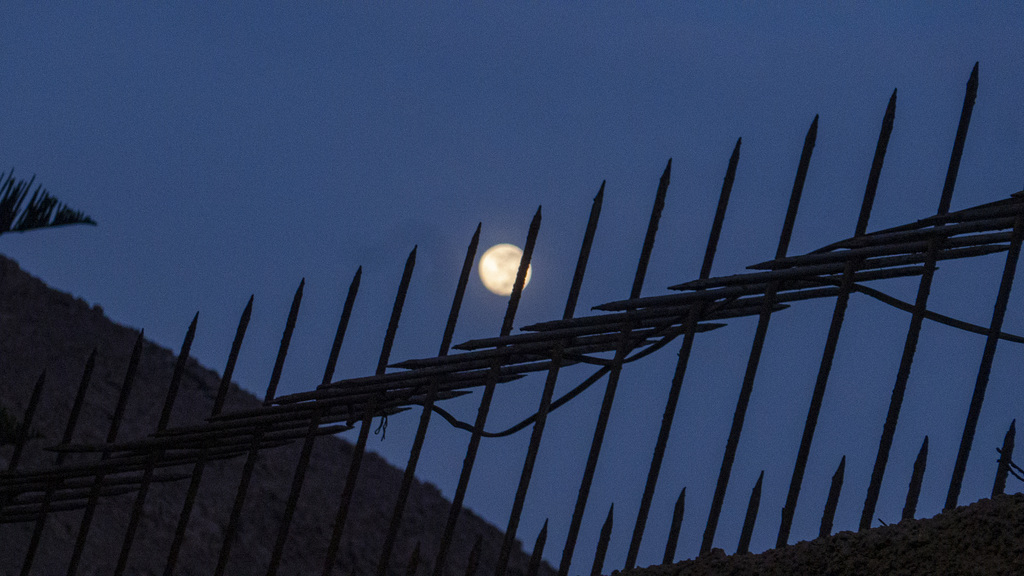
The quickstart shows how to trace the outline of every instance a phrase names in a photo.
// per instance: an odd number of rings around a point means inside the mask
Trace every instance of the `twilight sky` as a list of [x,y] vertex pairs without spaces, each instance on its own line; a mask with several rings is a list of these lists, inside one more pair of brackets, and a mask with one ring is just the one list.
[[[62,201],[93,216],[100,225],[2,236],[0,250],[47,283],[103,307],[114,321],[146,330],[146,336],[176,351],[195,310],[201,312],[193,356],[221,371],[244,302],[254,292],[256,306],[235,379],[259,396],[267,383],[292,293],[305,277],[305,298],[279,393],[306,391],[319,382],[348,283],[359,264],[365,275],[336,378],[372,374],[405,256],[418,243],[418,260],[392,360],[435,355],[466,245],[482,221],[482,248],[504,241],[522,245],[531,214],[543,204],[544,220],[516,326],[560,317],[592,197],[607,179],[606,201],[578,311],[628,295],[658,178],[672,157],[672,182],[644,295],[696,277],[729,154],[742,136],[742,157],[713,274],[731,274],[773,255],[804,136],[814,114],[820,114],[819,133],[790,252],[797,255],[852,234],[886,101],[898,87],[897,117],[869,231],[931,215],[936,210],[970,70],[980,60],[980,87],[952,209],[1004,198],[1024,186],[1024,57],[1024,8],[1018,3],[909,3],[873,8],[806,5],[773,11],[758,3],[714,3],[712,8],[629,3],[547,7],[319,4],[302,7],[224,3],[194,7],[5,4],[0,13],[0,166],[40,182]],[[819,423],[791,541],[815,537],[830,477],[844,453],[848,464],[835,529],[856,529],[910,315],[854,295]],[[751,549],[772,547],[833,305],[831,300],[805,303],[774,316],[715,545],[733,551],[751,487],[765,469],[761,514]],[[639,563],[659,563],[675,497],[684,485],[689,499],[676,559],[692,557],[698,550],[756,320],[747,319],[697,339]],[[918,515],[931,517],[942,506],[985,338],[928,323],[924,330],[876,516],[898,522],[914,457],[925,434],[930,436],[930,456]],[[622,567],[678,347],[674,345],[625,369],[577,551],[574,572],[589,567],[601,522],[613,501],[617,516],[605,570]],[[529,548],[546,516],[551,520],[546,557],[558,563],[603,389],[603,382],[551,416],[519,533]],[[1020,409],[1020,345],[1002,343],[960,502],[988,496],[1001,436]],[[529,435],[483,442],[466,505],[504,529]],[[987,326],[1004,256],[940,266],[930,308]],[[452,495],[468,436],[434,420],[418,475]],[[506,300],[487,292],[473,275],[455,340],[497,335]],[[535,410],[543,377],[499,387],[488,429],[501,429]],[[386,440],[371,437],[371,449],[404,467],[417,415],[392,417]],[[1024,333],[1024,294],[1017,288],[1004,330]],[[903,299],[912,299],[916,280],[878,285]],[[444,406],[472,420],[476,394]],[[579,383],[583,371],[566,370],[556,395]]]

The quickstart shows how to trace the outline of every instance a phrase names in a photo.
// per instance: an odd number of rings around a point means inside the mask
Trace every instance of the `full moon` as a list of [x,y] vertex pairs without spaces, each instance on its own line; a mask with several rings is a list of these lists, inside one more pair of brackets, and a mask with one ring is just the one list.
[[[511,295],[518,270],[523,253],[521,249],[511,244],[498,244],[486,250],[480,259],[478,269],[483,285],[493,293],[503,296]],[[532,273],[532,266],[527,268],[524,287],[529,284]]]

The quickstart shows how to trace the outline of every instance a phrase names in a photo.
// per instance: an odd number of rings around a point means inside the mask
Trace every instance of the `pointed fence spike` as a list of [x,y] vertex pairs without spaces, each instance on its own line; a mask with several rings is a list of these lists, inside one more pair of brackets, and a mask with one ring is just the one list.
[[867,184],[862,202],[861,209],[855,229],[854,237],[865,234],[873,206],[881,171],[894,124],[897,95],[898,90],[894,89],[885,112]]
[[730,197],[740,156],[742,138],[738,138],[731,155],[723,182],[716,211],[709,236],[704,258],[699,276],[702,279],[708,279],[710,275]]
[[[541,397],[522,470],[499,555],[495,572],[496,576],[505,576],[518,530],[518,526],[531,480],[558,376],[562,362],[564,343],[559,340],[550,351],[550,364]],[[586,269],[603,202],[604,181],[594,199],[578,258],[564,313],[563,320],[572,318]]]
[[1011,424],[1005,436],[1002,447],[999,451],[1000,457],[998,461],[998,465],[997,472],[992,492],[992,499],[996,496],[1004,493],[1014,449],[1015,437],[1015,418]]
[[[701,545],[699,555],[705,555],[711,551],[743,427],[746,411],[749,404],[772,314],[774,310],[780,285],[779,281],[772,281],[766,286],[759,318],[734,414]],[[818,119],[816,115],[806,135],[778,246],[775,258],[785,258],[791,237],[817,135]]]
[[37,380],[32,390],[28,404],[24,413],[22,421],[16,433],[16,440],[13,451],[8,464],[7,471],[11,472],[15,471],[20,461],[23,451],[25,445],[29,439],[31,428],[31,424],[38,406],[45,383],[46,377],[46,370],[43,370]]
[[[934,237],[929,241],[924,269],[921,273],[919,287],[899,369],[893,390],[862,512],[859,528],[864,531],[871,527],[900,413],[915,354],[935,272],[937,256],[941,246],[941,237]],[[955,185],[956,178],[973,107],[977,92],[977,64],[975,64],[968,86],[939,206],[938,215],[947,215]],[[951,491],[947,496],[947,502],[954,496]]]
[[665,552],[662,563],[665,564],[670,564],[674,563],[675,553],[678,541],[682,521],[684,517],[686,488],[683,487],[674,507],[673,515],[668,535]]
[[600,532],[593,564],[591,571],[591,576],[601,576],[613,525],[613,518],[614,504],[611,504],[608,514]]
[[764,471],[762,470],[756,483],[752,491],[748,506],[737,549],[737,554],[748,554],[753,530],[755,525],[759,509]]
[[303,278],[295,292],[280,344],[278,352],[264,399],[264,404],[269,405],[273,402],[282,373],[288,350],[297,320],[298,313],[300,308],[303,292],[305,279]]
[[548,519],[545,519],[545,522],[541,530],[538,534],[528,566],[526,576],[537,576],[539,571],[540,566],[543,560],[543,552],[547,537],[548,525]]
[[928,436],[925,437],[914,464],[906,501],[902,514],[902,520],[914,519],[919,498],[927,461],[928,445]]
[[405,576],[415,576],[420,562],[420,542],[417,541],[407,565]]
[[482,550],[482,536],[478,535],[467,560],[467,565],[465,573],[465,576],[476,576],[479,567]]
[[1009,250],[1008,250],[982,357],[979,367],[977,377],[949,487],[944,509],[948,510],[957,507],[960,492],[989,381],[999,339],[1009,302],[1024,237],[1024,213],[1018,213],[1015,219]]
[[[440,379],[434,379],[425,397],[420,419],[400,486],[377,568],[377,575],[387,576],[392,552],[397,539],[403,516],[430,421],[433,407],[439,393]],[[482,224],[478,223],[467,249],[462,268],[438,353],[439,357],[447,356],[454,333],[468,281],[478,248]]]
[[671,174],[672,159],[670,158],[660,180],[641,253],[629,298],[638,298],[641,294],[649,262],[659,225],[661,215],[663,211]]
[[831,480],[830,488],[822,518],[819,531],[819,538],[827,537],[831,535],[833,526],[834,518],[844,479],[845,463],[845,454]]
[[325,370],[321,385],[326,386],[332,381],[335,371],[340,351],[351,315],[355,299],[358,292],[361,280],[362,270],[362,266],[359,266],[350,284],[336,332]]
[[[446,569],[446,557],[453,538],[456,525],[462,510],[464,499],[471,476],[480,442],[483,433],[501,366],[497,358],[488,371],[476,417],[464,460],[456,490],[451,503],[434,564],[434,576],[443,576]],[[500,336],[505,337],[511,333],[514,320],[525,284],[526,273],[529,269],[540,228],[542,212],[539,206],[530,224],[513,288],[502,325]]]

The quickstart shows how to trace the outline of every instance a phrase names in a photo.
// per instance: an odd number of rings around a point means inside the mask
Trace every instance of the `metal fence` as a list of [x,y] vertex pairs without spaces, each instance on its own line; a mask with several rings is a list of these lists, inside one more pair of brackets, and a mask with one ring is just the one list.
[[[924,320],[984,335],[986,342],[945,506],[956,507],[997,345],[1002,339],[1024,344],[1024,338],[1001,332],[1024,235],[1024,191],[995,202],[951,213],[949,209],[977,88],[977,65],[971,75],[936,215],[902,226],[870,233],[866,232],[895,114],[896,92],[888,102],[854,235],[804,255],[788,256],[788,248],[816,138],[817,117],[808,130],[774,259],[739,275],[712,277],[711,271],[740,155],[740,140],[730,158],[698,279],[674,286],[670,294],[640,297],[670,181],[671,160],[661,178],[628,298],[597,306],[598,313],[576,317],[577,300],[601,213],[604,185],[595,197],[562,318],[525,327],[522,333],[511,333],[542,217],[539,208],[531,223],[519,271],[499,336],[451,345],[466,285],[476,256],[479,228],[469,245],[438,355],[391,364],[390,352],[415,263],[415,249],[408,257],[374,375],[331,382],[360,282],[360,271],[353,277],[321,385],[305,393],[275,395],[302,297],[301,283],[294,298],[264,402],[258,409],[223,412],[224,402],[252,309],[251,300],[243,313],[209,419],[186,426],[168,426],[196,326],[194,319],[184,340],[156,429],[148,437],[124,440],[117,436],[141,354],[142,335],[136,343],[104,445],[73,444],[76,423],[85,399],[95,356],[89,359],[53,465],[34,469],[18,468],[46,377],[40,376],[20,425],[7,471],[0,474],[0,523],[34,523],[34,532],[21,571],[29,573],[49,513],[84,508],[68,572],[76,574],[99,500],[116,494],[136,494],[114,574],[125,573],[147,494],[153,483],[189,479],[163,573],[173,574],[207,462],[233,458],[243,469],[213,574],[224,575],[259,452],[294,442],[303,443],[266,574],[277,574],[316,438],[357,429],[355,450],[341,493],[321,574],[331,575],[347,518],[373,420],[415,406],[421,415],[376,572],[383,575],[396,572],[392,553],[430,420],[436,415],[471,435],[433,566],[433,575],[442,576],[481,440],[530,430],[530,441],[498,559],[497,576],[505,575],[548,416],[592,385],[604,383],[604,395],[559,567],[561,576],[569,572],[621,373],[627,365],[678,341],[680,349],[624,567],[636,562],[694,342],[699,334],[724,327],[730,318],[757,317],[757,323],[700,550],[711,551],[772,314],[807,299],[833,298],[835,305],[779,529],[777,546],[787,543],[849,298],[857,292],[911,313],[911,320],[859,527],[870,528]],[[927,309],[937,262],[1001,252],[1007,255],[989,327],[973,325]],[[535,414],[505,431],[489,432],[485,429],[495,387],[534,372],[544,373],[545,383]],[[914,277],[920,283],[914,302],[903,302],[869,286],[873,280]],[[479,407],[473,423],[459,421],[437,404],[479,390]],[[1012,423],[1002,449],[993,494],[1003,492],[1008,475],[1022,472],[1012,462],[1014,430]],[[914,517],[928,450],[927,437],[915,463],[903,517]],[[553,396],[561,367],[592,365],[592,374],[558,399]],[[845,456],[833,477],[819,532],[829,536],[845,470]],[[746,552],[758,513],[763,471],[750,498],[738,549]],[[679,495],[665,547],[664,562],[674,560],[686,489]],[[601,574],[614,515],[609,509],[590,573]],[[536,574],[547,536],[546,523],[535,543],[529,574]],[[402,569],[414,575],[419,561],[418,550]],[[68,453],[92,456],[65,463]],[[183,466],[192,466],[191,474],[176,473]]]

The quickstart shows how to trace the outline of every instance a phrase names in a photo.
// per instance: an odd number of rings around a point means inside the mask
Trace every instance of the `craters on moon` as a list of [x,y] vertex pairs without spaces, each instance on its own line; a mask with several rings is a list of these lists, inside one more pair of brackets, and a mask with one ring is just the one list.
[[[490,292],[503,296],[508,296],[512,293],[515,280],[523,253],[521,249],[514,245],[505,243],[493,246],[484,252],[479,261],[478,270],[483,284]],[[529,284],[532,273],[532,266],[527,268],[524,286]]]

